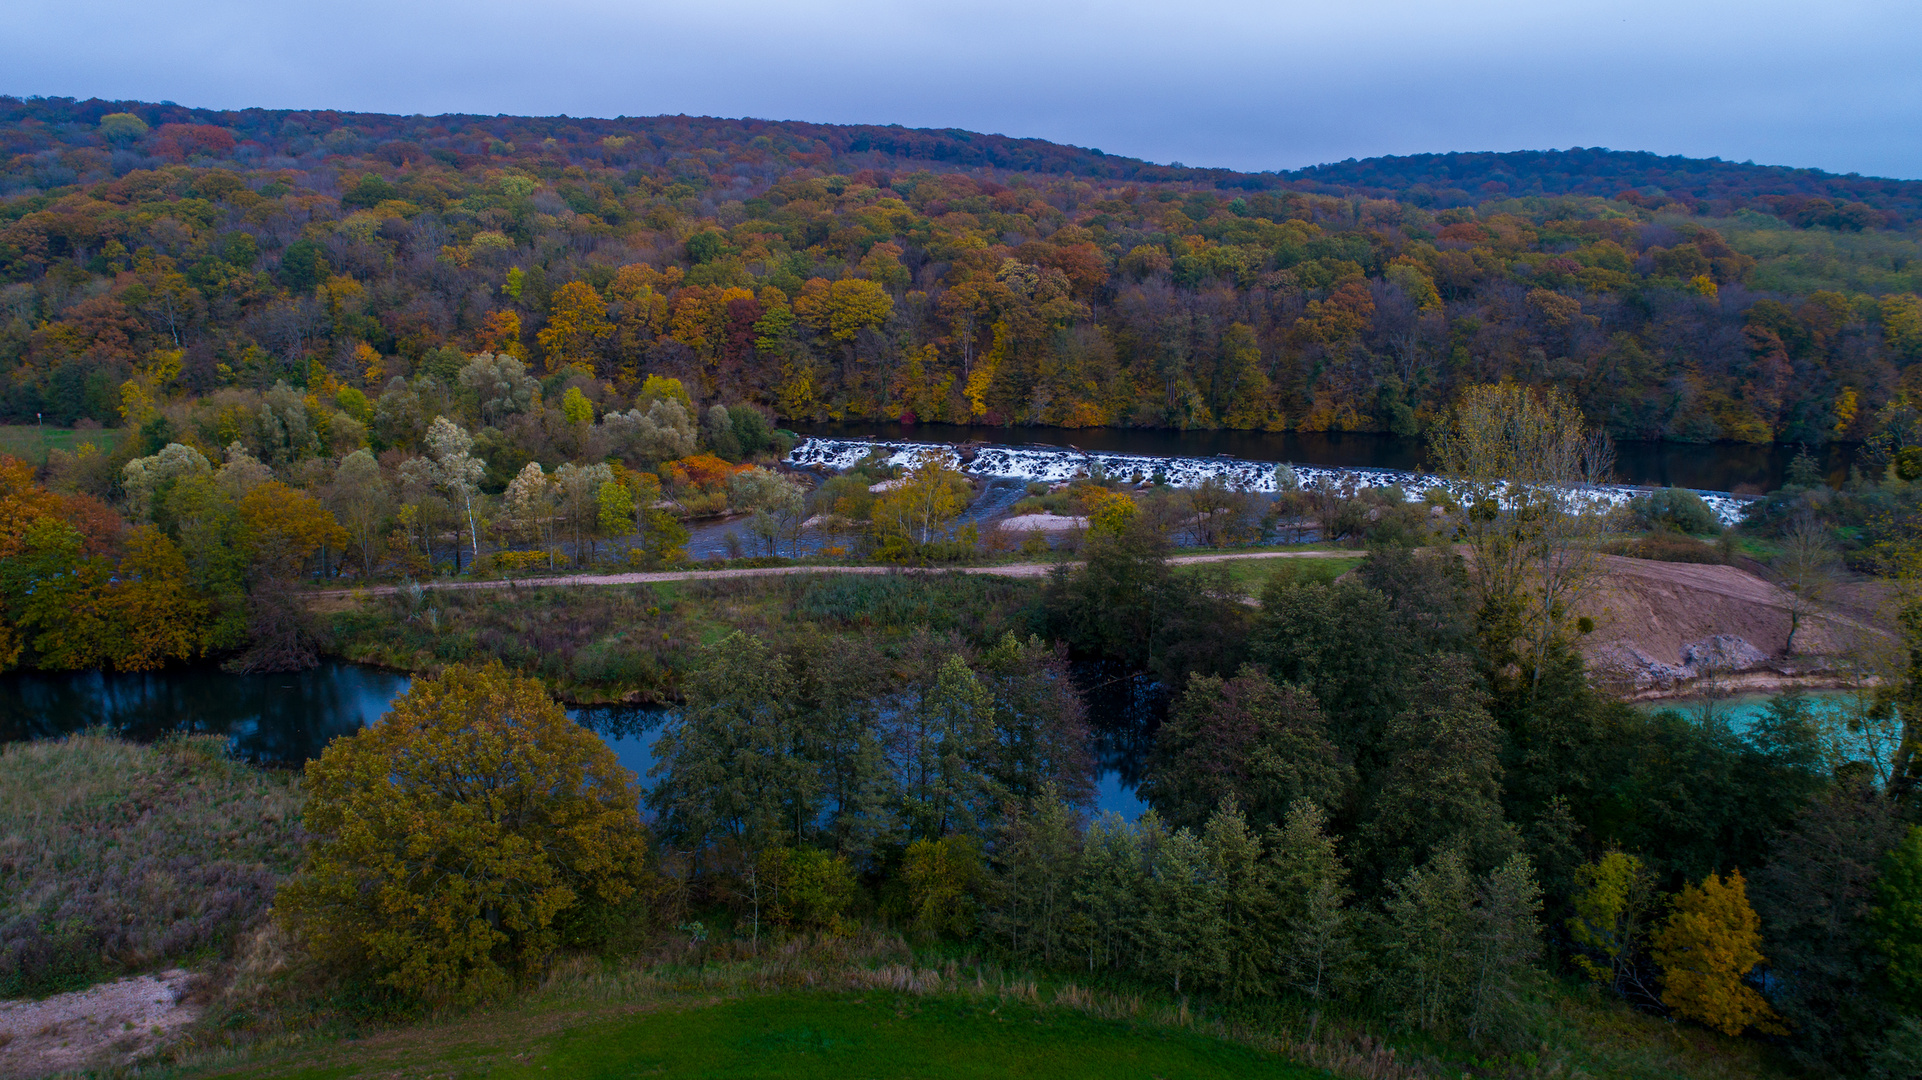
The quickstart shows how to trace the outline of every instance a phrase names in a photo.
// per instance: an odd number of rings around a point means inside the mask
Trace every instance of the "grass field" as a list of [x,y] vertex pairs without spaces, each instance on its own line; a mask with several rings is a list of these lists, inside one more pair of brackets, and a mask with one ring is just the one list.
[[112,451],[127,434],[126,429],[98,429],[79,431],[69,428],[47,427],[43,429],[33,425],[0,425],[0,454],[17,457],[36,465],[44,464],[50,450],[58,449],[71,452],[79,445],[90,442],[104,451]]
[[505,1014],[491,1021],[412,1029],[227,1068],[185,1071],[182,1076],[316,1080],[367,1075],[575,1078],[594,1080],[637,1077],[732,1078],[767,1077],[832,1080],[867,1078],[1057,1077],[1062,1078],[1309,1078],[1329,1075],[1256,1050],[1191,1031],[1142,1023],[1093,1018],[1073,1011],[961,996],[909,997],[877,991],[862,993],[791,993],[745,997],[697,1007],[660,1007],[571,1026],[562,1018]]
[[[1366,558],[1358,555],[1351,557],[1327,558],[1289,558],[1228,560],[1220,562],[1190,565],[1226,573],[1233,585],[1248,596],[1259,596],[1272,580],[1304,584],[1318,584],[1330,582],[1360,565]],[[1176,572],[1192,572],[1191,567],[1182,567]]]

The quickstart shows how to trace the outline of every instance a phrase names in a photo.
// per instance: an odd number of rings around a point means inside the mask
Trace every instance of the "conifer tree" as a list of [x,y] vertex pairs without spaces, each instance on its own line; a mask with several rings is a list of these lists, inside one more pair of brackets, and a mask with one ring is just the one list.
[[1202,836],[1209,872],[1220,892],[1219,931],[1221,935],[1220,986],[1232,999],[1264,994],[1269,985],[1278,913],[1272,875],[1264,862],[1261,842],[1231,798],[1209,819]]
[[1316,999],[1338,996],[1349,978],[1354,949],[1350,915],[1345,906],[1350,896],[1346,883],[1347,872],[1331,836],[1326,831],[1326,816],[1320,807],[1305,799],[1295,801],[1280,829],[1269,830],[1270,866],[1279,922],[1275,962],[1281,981],[1297,992]]
[[1203,841],[1190,830],[1179,829],[1170,834],[1155,854],[1145,904],[1147,966],[1152,977],[1168,980],[1176,993],[1180,993],[1185,979],[1192,985],[1218,979],[1226,945],[1222,916],[1223,884],[1213,873]]

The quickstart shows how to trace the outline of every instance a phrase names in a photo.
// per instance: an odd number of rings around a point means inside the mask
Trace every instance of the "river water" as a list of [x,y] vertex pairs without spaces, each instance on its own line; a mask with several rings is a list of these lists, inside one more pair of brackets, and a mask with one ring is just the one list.
[[[796,433],[823,438],[958,444],[972,442],[1011,447],[1038,446],[1089,452],[1181,458],[1231,457],[1253,461],[1292,463],[1333,468],[1419,471],[1428,459],[1426,440],[1377,433],[1333,432],[1186,431],[1121,428],[1057,429],[885,423],[839,423],[795,426]],[[1800,447],[1784,444],[1685,444],[1665,442],[1617,441],[1617,480],[1626,485],[1684,487],[1698,490],[1758,494],[1780,487]],[[1851,444],[1833,444],[1813,451],[1832,483],[1839,485],[1845,478],[1856,448]]]
[[[90,729],[104,729],[134,741],[152,741],[177,733],[220,735],[239,759],[270,766],[298,766],[320,754],[330,740],[378,721],[412,682],[406,673],[331,661],[301,673],[235,676],[210,666],[184,667],[149,673],[19,673],[0,676],[0,742],[53,738]],[[569,717],[596,733],[646,785],[653,745],[670,711],[662,707],[611,706],[568,707]],[[1097,809],[1137,817],[1144,807],[1135,795],[1141,760],[1140,740],[1106,735],[1097,738]]]

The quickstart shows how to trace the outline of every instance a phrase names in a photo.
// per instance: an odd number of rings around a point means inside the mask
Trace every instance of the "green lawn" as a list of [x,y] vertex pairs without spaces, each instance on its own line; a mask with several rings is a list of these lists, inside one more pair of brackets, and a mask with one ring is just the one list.
[[428,1028],[295,1053],[286,1058],[196,1076],[326,1078],[379,1075],[606,1080],[649,1077],[863,1080],[867,1078],[1086,1077],[1100,1080],[1253,1077],[1307,1080],[1328,1075],[1262,1052],[1180,1029],[1091,1018],[1072,1011],[960,997],[901,997],[884,991],[859,994],[786,994],[741,998],[696,1008],[667,1008],[569,1026],[551,1016],[499,1015],[480,1027],[440,1032]]
[[124,429],[96,429],[84,431],[48,426],[43,429],[33,425],[0,425],[0,454],[21,458],[37,465],[44,464],[50,450],[57,449],[71,452],[80,444],[90,442],[104,451],[111,452],[128,432]]

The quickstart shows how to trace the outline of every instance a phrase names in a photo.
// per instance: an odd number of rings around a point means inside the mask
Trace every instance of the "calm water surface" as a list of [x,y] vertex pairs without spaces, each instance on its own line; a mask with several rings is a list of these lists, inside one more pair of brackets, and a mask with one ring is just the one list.
[[[310,671],[276,675],[232,675],[211,667],[182,668],[143,674],[14,674],[0,677],[0,742],[52,738],[93,728],[105,728],[135,741],[151,741],[176,733],[224,735],[237,757],[260,764],[294,766],[318,756],[330,740],[377,721],[412,683],[408,674],[330,661]],[[661,707],[614,706],[569,707],[568,716],[599,735],[644,782],[653,763],[652,747],[670,710]],[[1136,817],[1143,808],[1134,794],[1138,778],[1137,756],[1113,749],[1121,744],[1109,737],[1099,746],[1098,808]]]

